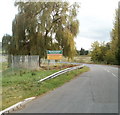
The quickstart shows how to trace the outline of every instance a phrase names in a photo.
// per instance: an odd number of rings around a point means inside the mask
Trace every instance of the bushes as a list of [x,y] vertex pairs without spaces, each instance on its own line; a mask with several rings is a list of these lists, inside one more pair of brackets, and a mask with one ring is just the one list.
[[112,46],[111,43],[106,43],[108,44],[102,43],[100,45],[100,43],[96,41],[96,42],[93,43],[92,46],[91,58],[93,62],[98,63],[113,64],[117,65],[118,64],[118,60],[117,55],[119,52],[116,52],[116,49],[112,49],[111,46]]

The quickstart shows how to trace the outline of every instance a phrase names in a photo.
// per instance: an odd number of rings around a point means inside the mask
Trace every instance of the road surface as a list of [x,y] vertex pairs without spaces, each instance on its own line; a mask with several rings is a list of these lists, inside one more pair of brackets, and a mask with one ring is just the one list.
[[24,108],[18,111],[15,112],[18,113],[118,113],[118,68],[114,67],[100,65],[86,64],[86,65],[90,67],[90,71],[85,73],[67,83],[60,87],[38,98],[27,104],[26,105]]

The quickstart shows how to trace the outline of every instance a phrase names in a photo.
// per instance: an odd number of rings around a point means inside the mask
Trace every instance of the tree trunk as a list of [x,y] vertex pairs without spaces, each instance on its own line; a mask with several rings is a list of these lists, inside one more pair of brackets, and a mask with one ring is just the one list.
[[41,57],[39,55],[39,67],[41,67]]
[[12,57],[9,53],[8,55],[8,67],[10,67],[12,63]]

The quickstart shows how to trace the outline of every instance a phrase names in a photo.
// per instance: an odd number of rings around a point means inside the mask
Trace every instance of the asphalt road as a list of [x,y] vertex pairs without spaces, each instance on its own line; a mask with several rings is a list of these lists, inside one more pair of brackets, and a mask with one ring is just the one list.
[[90,67],[91,70],[90,71],[83,74],[67,83],[60,87],[38,98],[27,104],[26,105],[24,108],[18,111],[15,112],[18,113],[118,113],[118,68],[114,67],[98,65],[89,64],[85,64]]

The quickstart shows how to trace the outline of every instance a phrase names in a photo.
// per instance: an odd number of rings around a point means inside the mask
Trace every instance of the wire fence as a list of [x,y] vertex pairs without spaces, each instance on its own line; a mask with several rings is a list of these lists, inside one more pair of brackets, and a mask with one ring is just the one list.
[[[62,60],[49,60],[42,58],[43,59],[39,60],[39,55],[19,55],[15,56],[11,55],[7,56],[9,55],[7,55],[3,56],[4,60],[3,58],[4,61],[2,65],[2,76],[6,76],[20,74],[28,72],[30,72],[38,70],[61,70],[66,68],[73,67],[75,65],[79,65],[79,63],[75,63],[69,62],[68,63],[67,58],[63,57]],[[39,64],[40,61],[40,66]]]
[[21,68],[25,69],[23,68],[30,70],[35,70],[39,69],[44,66],[46,66],[46,67],[60,64],[61,60],[50,60],[44,59],[42,58],[39,62],[39,55],[30,55],[32,56],[26,55],[16,56],[10,55],[12,56],[6,56],[6,61],[8,61],[9,62],[10,60],[10,64],[9,67],[13,70],[17,68],[17,69]]

